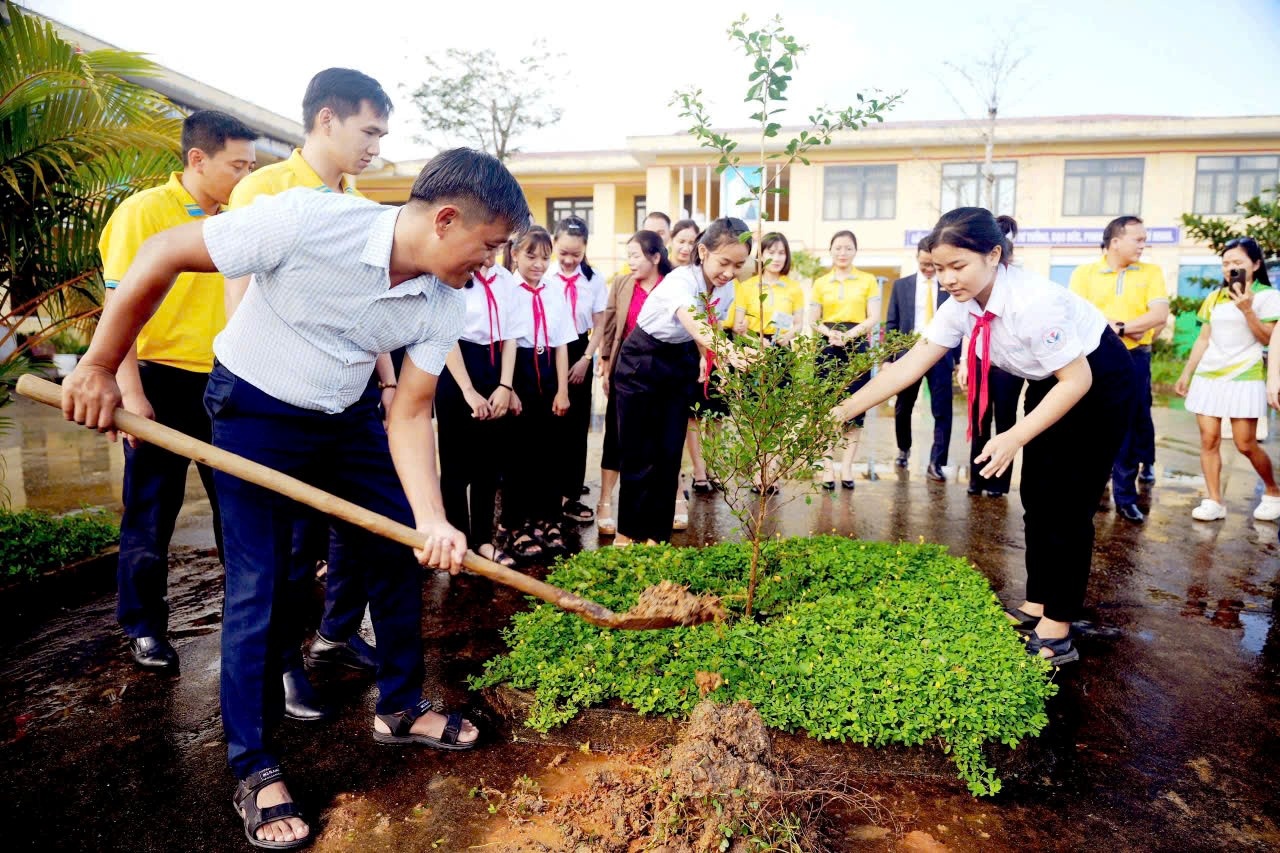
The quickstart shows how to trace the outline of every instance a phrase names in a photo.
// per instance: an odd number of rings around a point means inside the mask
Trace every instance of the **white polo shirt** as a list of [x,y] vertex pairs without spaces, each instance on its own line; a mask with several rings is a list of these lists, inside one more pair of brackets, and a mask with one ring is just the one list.
[[986,310],[992,313],[990,363],[1028,381],[1044,379],[1081,356],[1087,356],[1095,350],[1108,323],[1102,312],[1086,300],[1049,280],[1020,268],[1000,265],[985,309],[974,300],[963,302],[951,297],[941,305],[923,333],[926,339],[949,349],[956,347],[973,329]]
[[348,195],[323,193],[301,186],[208,219],[203,224],[203,239],[216,268],[227,278],[254,275],[241,305],[213,344],[215,357],[230,371],[280,401],[306,409],[337,414],[356,402],[366,390],[377,355],[406,346],[408,358],[420,369],[438,376],[463,327],[464,300],[460,291],[426,274],[391,287],[389,269],[394,230],[400,210]]
[[[674,270],[663,279],[662,285],[651,292],[638,315],[637,325],[658,340],[668,343],[685,343],[693,339],[676,315],[681,308],[688,308],[697,316],[704,311],[703,297],[707,283],[701,265],[687,265]],[[726,285],[715,287],[706,298],[722,325],[727,322],[733,303],[737,282],[732,279]]]

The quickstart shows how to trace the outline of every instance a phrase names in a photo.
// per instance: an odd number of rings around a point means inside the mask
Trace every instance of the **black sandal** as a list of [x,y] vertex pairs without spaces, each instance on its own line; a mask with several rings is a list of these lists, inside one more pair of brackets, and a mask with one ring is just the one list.
[[1011,625],[1015,631],[1026,634],[1033,632],[1041,617],[1029,615],[1019,608],[1005,608],[1004,612],[1011,621]]
[[[488,544],[491,549],[491,553],[487,558],[480,550],[476,550],[478,555],[507,568],[515,568],[517,564],[517,560],[511,555],[507,553],[495,544]],[[482,544],[481,548],[485,547]]]
[[575,500],[567,500],[562,507],[562,515],[568,520],[579,523],[587,523],[594,520],[594,514],[592,510],[579,501]]
[[[1043,639],[1033,630],[1029,636],[1026,648],[1029,653],[1047,660],[1054,668],[1079,660],[1080,656],[1078,651],[1074,646],[1070,637],[1055,639]],[[1039,655],[1040,649],[1047,649],[1052,652],[1051,656],[1046,657]]]
[[311,843],[314,837],[308,824],[309,833],[305,837],[291,841],[272,841],[256,838],[256,830],[267,824],[290,818],[304,819],[296,803],[291,801],[260,809],[256,803],[257,793],[261,788],[283,779],[282,771],[277,765],[253,773],[239,782],[232,800],[233,807],[242,819],[247,840],[254,846],[267,849],[280,850],[296,849]]
[[424,699],[411,709],[398,713],[377,715],[377,719],[381,720],[391,731],[387,733],[380,732],[375,727],[373,735],[376,742],[386,745],[400,745],[419,744],[442,750],[461,751],[472,749],[478,741],[478,737],[470,742],[462,742],[458,740],[463,720],[461,713],[455,712],[447,714],[446,723],[440,739],[412,732],[411,727],[416,720],[432,709],[432,702]]
[[710,479],[703,479],[695,479],[692,483],[693,492],[700,494],[709,494],[716,490]]
[[553,523],[542,527],[534,527],[532,531],[534,537],[547,549],[551,551],[562,551],[566,550],[566,544],[558,524]]
[[535,559],[543,555],[544,551],[543,547],[529,529],[523,529],[510,540],[509,545],[516,558],[523,560]]

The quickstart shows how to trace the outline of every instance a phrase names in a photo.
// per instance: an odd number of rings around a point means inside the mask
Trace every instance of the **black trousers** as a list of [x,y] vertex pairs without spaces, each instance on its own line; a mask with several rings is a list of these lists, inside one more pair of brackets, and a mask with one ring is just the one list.
[[[589,371],[581,384],[569,384],[570,409],[557,433],[561,440],[557,453],[561,474],[561,496],[574,501],[580,500],[582,487],[585,481],[588,437],[591,420],[593,374]],[[569,363],[571,367],[580,359],[588,347],[589,333],[584,333],[567,345]]]
[[[449,523],[466,534],[472,550],[493,541],[496,499],[502,454],[507,452],[510,418],[491,420],[476,420],[453,375],[447,369],[440,375],[435,402],[440,460],[440,484],[446,517]],[[461,340],[459,349],[469,377],[476,391],[487,399],[497,388],[501,377],[501,345],[492,347]]]
[[[1012,466],[999,476],[986,478],[979,473],[986,463],[980,465],[973,462],[993,436],[992,425],[998,433],[1004,433],[1013,428],[1017,420],[1017,405],[1025,380],[991,365],[988,376],[989,388],[987,409],[980,422],[976,403],[973,411],[972,438],[969,455],[971,488],[994,492],[1009,493],[1012,474]],[[980,393],[982,369],[979,361],[975,381],[975,392]]]
[[617,404],[620,457],[620,483],[616,532],[635,540],[664,542],[670,540],[681,459],[689,412],[690,377],[697,377],[699,352],[693,342],[678,344],[663,343],[637,326],[622,344],[612,381]]
[[[169,544],[183,503],[190,460],[145,442],[132,449],[126,442],[122,500],[125,508],[122,516],[117,578],[118,589],[117,620],[128,637],[165,636],[168,616],[167,590]],[[141,361],[139,368],[143,389],[154,410],[156,421],[207,443],[211,438],[211,422],[202,402],[209,374]],[[211,504],[215,539],[220,556],[223,552],[222,530],[211,468],[197,464],[197,469]]]
[[[601,468],[606,470],[617,471],[620,465],[620,450],[618,442],[617,407],[616,394],[611,384],[607,397],[601,459]],[[609,497],[602,495],[602,499]]]
[[[1094,377],[1089,391],[1069,412],[1024,447],[1021,489],[1025,523],[1027,581],[1027,601],[1044,604],[1046,617],[1059,622],[1078,619],[1085,595],[1092,559],[1095,511],[1109,477],[1112,463],[1131,422],[1133,399],[1138,392],[1130,355],[1109,326],[1102,334],[1099,346],[1087,357]],[[1028,414],[1042,401],[1058,380],[1051,377],[1029,383],[1025,407]]]
[[898,450],[908,452],[912,445],[911,417],[923,381],[928,383],[931,411],[934,423],[933,440],[930,453],[930,464],[947,465],[953,421],[953,376],[955,365],[953,353],[949,352],[931,368],[922,381],[918,381],[899,392],[895,405],[895,431]]
[[558,523],[561,516],[562,475],[557,451],[561,445],[566,420],[553,414],[552,407],[557,388],[554,347],[547,347],[540,355],[532,348],[521,347],[517,350],[513,386],[522,403],[522,413],[510,423],[503,472],[503,521],[508,528],[515,529],[527,523]]

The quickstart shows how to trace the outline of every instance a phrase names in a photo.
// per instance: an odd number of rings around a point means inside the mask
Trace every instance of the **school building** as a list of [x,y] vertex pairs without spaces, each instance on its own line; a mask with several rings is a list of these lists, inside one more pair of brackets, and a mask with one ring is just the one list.
[[[1141,216],[1148,226],[1149,248],[1143,259],[1161,265],[1172,288],[1176,281],[1187,295],[1204,294],[1188,279],[1221,272],[1216,256],[1186,237],[1180,222],[1184,212],[1231,216],[1236,203],[1280,182],[1280,115],[1215,118],[1095,115],[999,120],[994,147],[995,212],[1013,215],[1019,223],[1018,255],[1022,264],[1065,284],[1076,265],[1098,258],[1102,227],[1123,213]],[[787,194],[770,196],[768,229],[782,230],[793,246],[824,257],[833,232],[849,228],[858,236],[857,266],[889,280],[915,272],[915,245],[944,211],[963,205],[986,205],[980,166],[985,148],[980,128],[968,121],[888,122],[841,135],[780,175]],[[621,266],[625,243],[651,209],[704,222],[725,214],[755,219],[755,211],[733,204],[743,196],[743,174],[714,172],[714,158],[688,134],[629,137],[625,150],[519,154],[508,164],[522,184],[538,222],[549,226],[571,212],[585,217],[591,228],[589,259],[608,273]],[[424,161],[387,163],[360,176],[360,191],[384,203],[402,203]],[[744,160],[750,160],[759,132],[733,132]],[[791,134],[784,130],[774,142],[779,151]]]

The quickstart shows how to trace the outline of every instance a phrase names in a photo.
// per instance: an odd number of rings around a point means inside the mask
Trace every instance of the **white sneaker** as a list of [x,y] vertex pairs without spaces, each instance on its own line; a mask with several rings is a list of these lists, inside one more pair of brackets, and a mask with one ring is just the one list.
[[1225,519],[1227,512],[1225,506],[1211,499],[1205,498],[1197,507],[1192,510],[1192,515],[1194,519],[1202,521],[1213,521]]
[[1274,521],[1280,518],[1280,496],[1275,496],[1263,495],[1260,503],[1253,513],[1253,517],[1258,520],[1265,521]]

